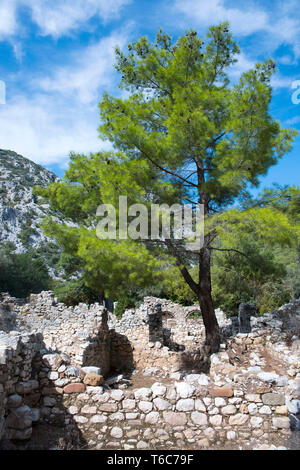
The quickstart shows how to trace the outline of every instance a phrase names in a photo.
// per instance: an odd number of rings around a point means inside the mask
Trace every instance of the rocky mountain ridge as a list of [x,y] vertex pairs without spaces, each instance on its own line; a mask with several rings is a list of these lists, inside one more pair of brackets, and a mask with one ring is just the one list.
[[24,252],[31,248],[35,249],[50,241],[44,234],[41,228],[42,219],[47,216],[51,215],[59,219],[59,216],[53,212],[48,204],[44,204],[40,199],[34,195],[33,190],[34,186],[45,186],[59,179],[55,174],[30,160],[12,151],[0,149],[0,243],[5,243],[10,242],[14,244],[18,253]]

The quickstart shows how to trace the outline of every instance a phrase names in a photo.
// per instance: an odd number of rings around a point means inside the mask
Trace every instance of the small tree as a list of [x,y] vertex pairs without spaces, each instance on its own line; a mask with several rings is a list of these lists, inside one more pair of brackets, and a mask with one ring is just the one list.
[[[219,350],[220,334],[215,315],[211,292],[211,267],[212,249],[239,251],[233,247],[219,248],[215,239],[220,232],[225,240],[235,227],[240,228],[247,219],[250,226],[256,217],[258,209],[252,209],[252,213],[225,210],[244,197],[249,184],[258,186],[259,178],[289,150],[296,132],[292,130],[282,129],[269,113],[271,97],[270,79],[275,69],[274,61],[269,60],[242,74],[236,86],[229,83],[228,72],[236,60],[239,48],[232,38],[227,22],[208,29],[206,46],[195,31],[188,32],[173,44],[169,36],[159,31],[153,45],[144,36],[134,44],[129,44],[127,55],[116,48],[116,68],[122,76],[120,87],[129,92],[128,98],[116,98],[105,94],[100,104],[101,119],[100,135],[110,140],[116,148],[126,155],[127,161],[115,160],[108,171],[124,183],[124,169],[126,165],[139,163],[148,175],[153,171],[152,180],[146,180],[152,202],[162,203],[168,200],[203,205],[206,222],[204,244],[197,255],[197,262],[199,274],[197,281],[191,276],[187,259],[172,241],[166,242],[166,248],[175,259],[185,281],[198,297],[206,332],[206,341],[212,352]],[[271,234],[275,216],[272,212],[265,210],[259,213],[258,221],[263,227],[259,234]],[[110,200],[115,199],[115,194],[126,194],[111,186]],[[287,229],[286,221],[282,221],[283,229]]]
[[[221,338],[212,300],[211,269],[213,250],[236,253],[247,257],[240,249],[239,243],[245,231],[262,240],[280,243],[288,242],[294,234],[286,214],[269,207],[237,207],[240,201],[250,199],[246,189],[251,184],[257,187],[260,177],[289,150],[296,131],[283,129],[269,114],[271,95],[270,79],[275,69],[274,61],[269,60],[242,74],[236,86],[229,83],[228,72],[235,62],[239,50],[230,33],[227,22],[208,29],[206,46],[194,30],[188,32],[173,44],[169,36],[159,31],[154,45],[144,37],[128,47],[128,55],[116,49],[116,68],[122,75],[120,86],[127,92],[127,98],[117,98],[104,94],[99,106],[102,120],[100,136],[110,140],[118,152],[104,152],[89,156],[71,155],[71,165],[63,180],[38,191],[50,200],[53,205],[80,227],[63,226],[47,222],[47,234],[57,237],[67,253],[82,258],[91,286],[101,285],[114,297],[132,287],[142,288],[159,279],[161,266],[169,268],[176,264],[184,280],[199,301],[206,332],[206,342],[213,352],[218,351]],[[96,207],[101,203],[113,204],[117,210],[120,195],[128,196],[128,204],[141,203],[146,205],[183,203],[203,205],[205,218],[204,244],[199,252],[187,253],[180,241],[172,239],[161,240],[162,246],[155,240],[101,240],[96,237]]]

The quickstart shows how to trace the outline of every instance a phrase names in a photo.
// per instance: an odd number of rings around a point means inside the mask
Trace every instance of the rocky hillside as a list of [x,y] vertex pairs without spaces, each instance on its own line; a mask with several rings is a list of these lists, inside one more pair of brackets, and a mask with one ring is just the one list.
[[51,214],[55,216],[47,204],[42,204],[33,193],[33,187],[37,185],[46,186],[57,179],[57,176],[52,172],[14,152],[6,150],[0,150],[0,243],[12,242],[16,247],[16,252],[23,252],[30,248],[36,249],[45,243],[50,242],[43,233],[41,226],[42,219],[46,216]]

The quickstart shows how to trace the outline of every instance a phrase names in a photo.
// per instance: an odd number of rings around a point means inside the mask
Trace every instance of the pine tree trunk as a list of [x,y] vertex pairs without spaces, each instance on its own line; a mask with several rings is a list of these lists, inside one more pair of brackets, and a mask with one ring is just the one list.
[[205,247],[205,242],[203,247],[200,251],[200,257],[199,261],[200,265],[199,280],[199,285],[200,289],[199,300],[200,307],[205,329],[206,338],[205,342],[210,348],[210,352],[214,353],[219,351],[221,339],[218,323],[215,315],[213,302],[211,292],[211,254],[209,249]]

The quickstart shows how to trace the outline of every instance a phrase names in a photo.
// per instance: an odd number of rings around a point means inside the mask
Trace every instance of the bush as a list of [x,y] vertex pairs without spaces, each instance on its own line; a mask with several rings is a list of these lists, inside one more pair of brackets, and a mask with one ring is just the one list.
[[8,251],[7,248],[2,248],[0,255],[0,291],[7,292],[14,297],[25,298],[31,293],[37,293],[49,289],[51,280],[46,266],[43,260],[39,258],[35,258],[32,253],[26,253],[18,254]]
[[257,301],[259,310],[262,315],[266,312],[270,312],[286,303],[288,303],[291,297],[291,292],[283,282],[270,282],[265,284],[261,287],[260,291],[257,296]]
[[143,302],[144,297],[148,296],[159,297],[165,297],[164,292],[162,289],[162,285],[155,285],[148,288],[131,288],[125,293],[117,298],[117,304],[114,310],[115,315],[122,316],[125,310],[131,308],[135,309],[139,307]]
[[65,281],[66,282],[57,284],[54,287],[54,294],[59,300],[67,305],[72,306],[78,305],[81,302],[89,304],[96,302],[100,300],[100,295],[92,289],[86,286],[82,278]]
[[[192,291],[183,278],[179,271],[177,267],[172,267],[165,272],[163,281],[162,285],[163,297],[173,301],[182,305],[188,306],[198,302],[197,295]],[[197,280],[197,274],[196,269],[191,269],[191,274],[194,279]]]

